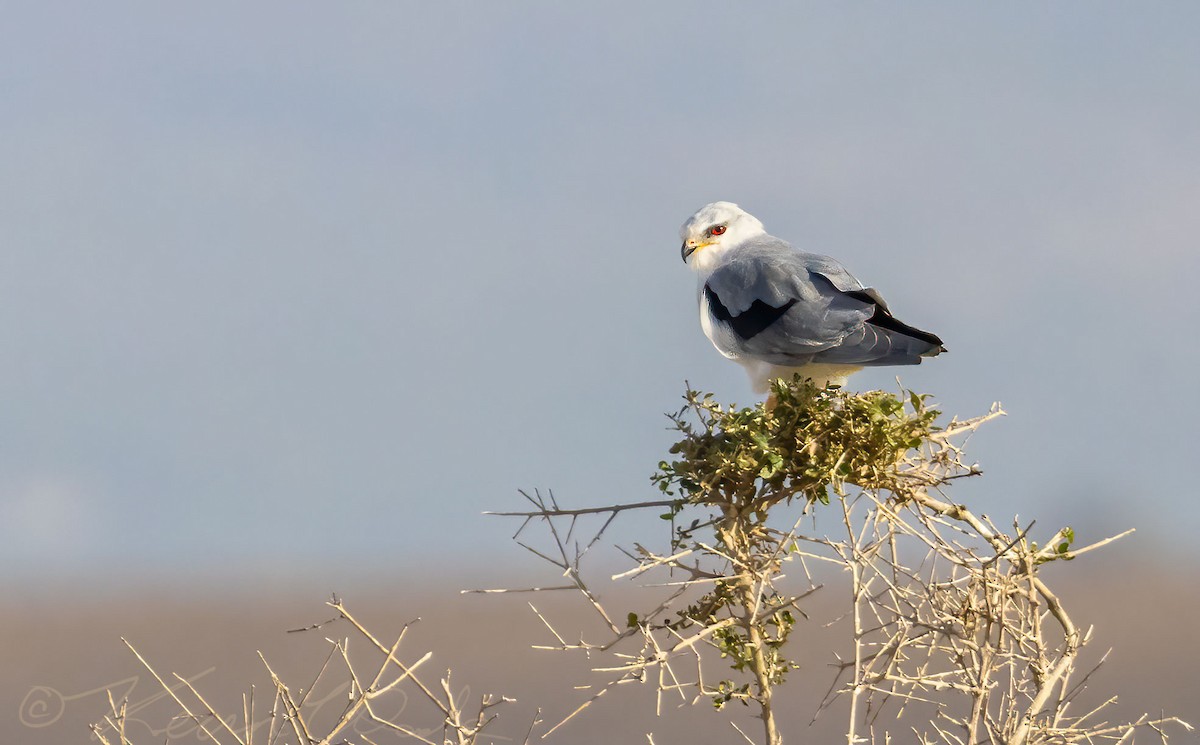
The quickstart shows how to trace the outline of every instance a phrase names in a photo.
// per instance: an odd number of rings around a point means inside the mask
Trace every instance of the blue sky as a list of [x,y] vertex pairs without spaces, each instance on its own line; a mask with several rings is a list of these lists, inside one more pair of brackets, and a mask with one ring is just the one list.
[[[1141,532],[1123,551],[1157,553],[1165,540],[1193,560],[1195,430],[1200,212],[1200,7],[1081,3],[1028,6],[671,3],[577,4],[282,3],[14,3],[0,32],[0,288],[0,559],[11,582],[58,574],[102,582],[159,571],[205,574],[310,571],[335,580],[359,570],[364,555],[378,568],[507,561],[509,527],[478,513],[517,505],[516,488],[550,487],[572,504],[649,498],[648,476],[672,440],[661,412],[675,408],[685,379],[730,401],[752,400],[741,370],[714,352],[697,325],[693,278],[679,260],[677,226],[700,205],[720,198],[741,203],[778,236],[838,259],[885,295],[900,318],[941,335],[952,353],[900,374],[905,386],[934,394],[947,412],[968,417],[1001,400],[1010,414],[970,443],[987,476],[958,488],[958,497],[997,517],[1016,513],[1052,531],[1069,521],[1087,538],[1133,525]],[[895,387],[895,369],[856,375],[854,387]]]

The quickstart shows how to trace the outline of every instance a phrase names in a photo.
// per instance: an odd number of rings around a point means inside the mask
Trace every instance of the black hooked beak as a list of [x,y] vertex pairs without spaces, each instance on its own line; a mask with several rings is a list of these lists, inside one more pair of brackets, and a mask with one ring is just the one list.
[[689,246],[687,242],[684,242],[681,247],[681,257],[685,264],[688,258],[696,249],[694,246]]

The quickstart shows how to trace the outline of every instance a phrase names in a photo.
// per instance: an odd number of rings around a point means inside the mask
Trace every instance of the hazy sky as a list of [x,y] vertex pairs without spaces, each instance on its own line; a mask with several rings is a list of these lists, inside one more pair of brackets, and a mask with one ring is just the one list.
[[970,443],[987,476],[956,488],[957,497],[1004,521],[1015,512],[1051,532],[1067,520],[1087,539],[1129,525],[1142,530],[1125,551],[1155,555],[1165,538],[1194,559],[1195,479],[1200,259],[1200,5],[1067,2],[1035,5],[893,4],[246,2],[11,2],[0,35],[0,566],[10,582],[63,574],[101,583],[150,571],[320,571],[335,579],[369,567],[400,572],[435,561],[521,560],[507,540],[513,526],[478,513],[517,506],[516,488],[549,487],[571,504],[654,498],[647,478],[672,440],[661,412],[675,408],[685,379],[728,400],[752,401],[742,369],[718,356],[698,328],[692,275],[679,260],[677,226],[701,204],[736,200],[784,239],[840,259],[909,323],[939,333],[951,352],[918,368],[868,371],[851,380],[856,388],[908,386],[935,395],[947,412],[974,416],[999,399],[1010,414]]

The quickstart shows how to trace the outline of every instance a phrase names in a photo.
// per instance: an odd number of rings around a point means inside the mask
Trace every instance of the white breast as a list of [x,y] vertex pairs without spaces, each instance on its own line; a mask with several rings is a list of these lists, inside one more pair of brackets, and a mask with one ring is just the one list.
[[702,283],[699,290],[700,321],[703,332],[714,346],[721,354],[730,359],[738,359],[736,355],[725,349],[718,343],[715,328],[716,320],[712,315],[707,295],[704,291],[704,286]]

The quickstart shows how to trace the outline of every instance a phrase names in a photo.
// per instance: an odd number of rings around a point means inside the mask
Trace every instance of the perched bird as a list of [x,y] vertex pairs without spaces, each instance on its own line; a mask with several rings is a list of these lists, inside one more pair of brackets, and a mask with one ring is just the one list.
[[719,352],[745,367],[756,393],[768,392],[770,379],[800,373],[820,386],[845,385],[846,377],[866,366],[917,364],[946,350],[938,336],[897,321],[878,292],[864,286],[839,263],[830,257],[803,252],[767,233],[760,221],[731,202],[716,202],[699,209],[681,228],[683,260],[697,273],[701,328]]

